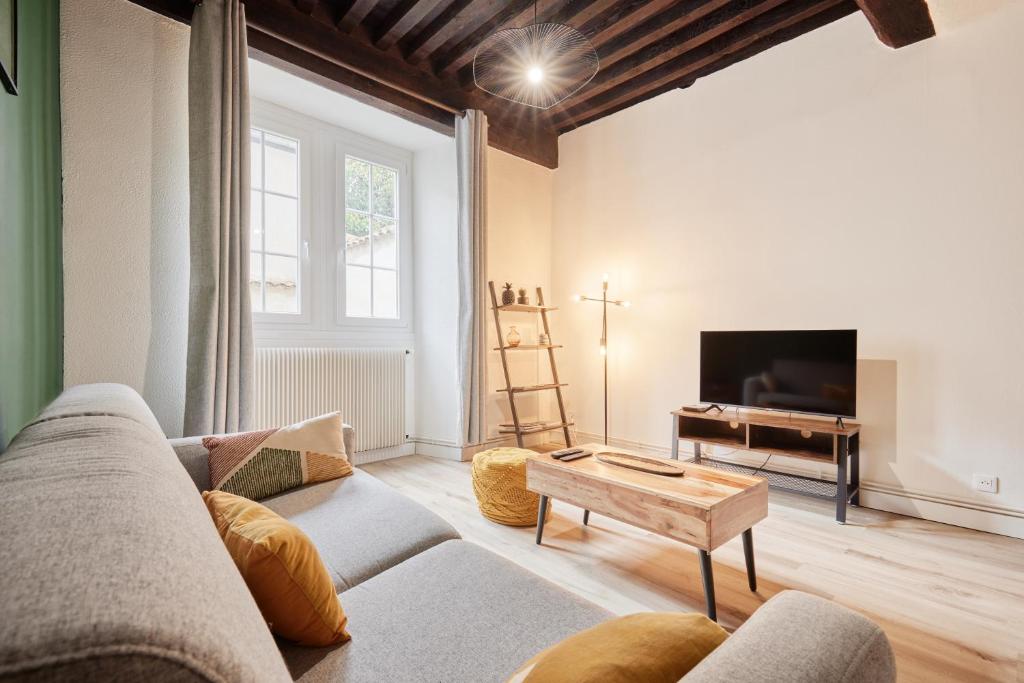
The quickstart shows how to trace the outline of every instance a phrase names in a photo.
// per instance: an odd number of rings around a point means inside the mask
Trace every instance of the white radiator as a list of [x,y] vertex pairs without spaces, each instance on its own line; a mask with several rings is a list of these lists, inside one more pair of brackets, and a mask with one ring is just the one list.
[[405,413],[406,401],[405,372],[406,352],[401,349],[266,348],[257,348],[255,359],[255,429],[268,428],[286,425],[333,411],[339,411],[344,421],[355,428],[355,452],[397,447],[405,442]]

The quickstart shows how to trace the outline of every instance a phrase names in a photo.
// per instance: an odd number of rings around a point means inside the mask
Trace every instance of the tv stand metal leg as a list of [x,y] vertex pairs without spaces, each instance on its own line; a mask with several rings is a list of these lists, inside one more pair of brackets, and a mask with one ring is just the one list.
[[672,425],[671,454],[671,458],[678,461],[679,453],[679,443],[680,421],[680,416],[673,414]]
[[860,506],[860,492],[859,461],[860,449],[859,447],[860,435],[855,433],[850,439],[850,474],[852,490],[851,503],[856,506]]
[[840,524],[845,524],[846,520],[846,511],[848,494],[847,477],[848,447],[849,436],[838,436],[838,443],[836,505],[836,519]]
[[693,462],[696,464],[700,464],[701,460],[701,443],[697,441],[693,442],[694,453],[694,457]]

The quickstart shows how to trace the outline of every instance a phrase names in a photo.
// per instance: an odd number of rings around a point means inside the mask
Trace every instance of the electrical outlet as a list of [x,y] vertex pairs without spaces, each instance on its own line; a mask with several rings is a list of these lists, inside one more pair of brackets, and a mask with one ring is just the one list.
[[979,474],[975,473],[973,476],[973,488],[978,491],[992,493],[997,493],[998,489],[998,477],[993,475]]

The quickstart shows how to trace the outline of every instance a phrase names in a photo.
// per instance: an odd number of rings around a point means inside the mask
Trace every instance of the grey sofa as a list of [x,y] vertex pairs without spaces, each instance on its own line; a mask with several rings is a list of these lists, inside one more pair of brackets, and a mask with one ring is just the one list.
[[[0,680],[51,681],[98,680],[127,681],[501,681],[535,653],[569,635],[609,618],[609,613],[467,541],[442,519],[365,473],[288,492],[263,502],[301,527],[314,540],[332,576],[349,619],[352,642],[332,648],[302,648],[274,640],[218,536],[198,492],[208,484],[204,450],[196,439],[167,442],[150,411],[134,391],[118,385],[85,385],[69,389],[17,435],[0,459],[0,527],[3,531],[0,576]],[[684,680],[689,681],[893,681],[893,655],[884,635],[872,622],[824,600],[787,592],[770,601]]]

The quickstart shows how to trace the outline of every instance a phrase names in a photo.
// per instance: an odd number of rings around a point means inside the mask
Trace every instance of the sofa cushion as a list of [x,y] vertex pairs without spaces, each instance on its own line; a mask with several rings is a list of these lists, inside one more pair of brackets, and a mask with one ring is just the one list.
[[279,428],[203,438],[202,443],[209,450],[210,478],[213,488],[252,499],[259,500],[307,484],[320,482],[351,475],[352,467],[347,458],[343,441],[343,424],[339,413],[333,412]]
[[308,486],[262,500],[263,504],[295,524],[314,541],[339,593],[429,548],[447,540],[460,538],[458,532],[440,517],[369,474],[356,469],[353,476]]
[[729,637],[728,632],[703,614],[674,612],[645,612],[612,619],[575,634],[537,655],[524,665],[509,679],[507,683],[562,683],[567,680],[576,683],[631,683],[637,681],[652,683],[675,683]]
[[340,595],[350,619],[352,640],[345,645],[312,650],[282,643],[280,647],[295,679],[304,683],[339,681],[351,683],[390,681],[503,681],[522,663],[538,652],[572,634],[607,619],[612,615],[485,549],[459,539],[440,544]]
[[[209,468],[209,452],[202,442],[205,437],[201,436],[186,437],[170,439],[170,444],[188,473],[192,478],[199,492],[212,489]],[[355,431],[350,425],[344,424],[343,429],[343,440],[346,454],[351,461],[355,446]]]
[[21,430],[0,460],[0,517],[5,549],[0,554],[0,604],[0,679],[81,680],[289,680],[286,668],[252,598],[224,548],[199,495],[140,398],[125,387],[92,387],[72,389],[68,398],[61,397],[42,414],[50,416]]
[[335,592],[330,578],[312,541],[294,525],[255,501],[221,491],[210,491],[202,494],[219,533],[272,631],[277,634],[302,645],[324,646],[347,642],[346,617]]

